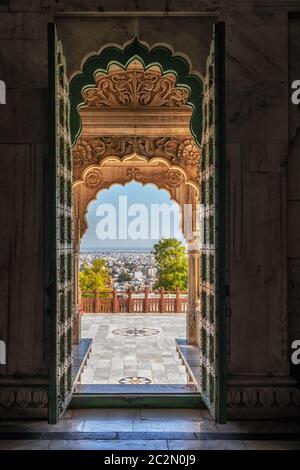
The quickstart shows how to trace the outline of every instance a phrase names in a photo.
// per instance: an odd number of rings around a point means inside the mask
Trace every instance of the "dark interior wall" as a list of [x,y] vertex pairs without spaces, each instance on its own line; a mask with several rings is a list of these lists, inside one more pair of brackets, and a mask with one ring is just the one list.
[[224,11],[223,17],[226,23],[226,135],[230,185],[230,268],[231,316],[229,321],[230,347],[229,372],[234,375],[283,374],[287,372],[287,353],[286,266],[286,172],[288,133],[288,30],[286,13],[278,10],[271,12],[254,11],[250,9],[246,13]]
[[[29,385],[40,377],[46,377],[48,372],[47,340],[47,322],[43,315],[43,215],[42,206],[43,184],[43,160],[47,151],[47,22],[53,20],[53,15],[63,11],[106,11],[181,10],[215,12],[221,9],[220,18],[226,21],[227,156],[230,179],[230,236],[231,318],[229,322],[230,350],[229,373],[235,376],[244,374],[277,375],[288,373],[287,303],[289,307],[289,338],[300,337],[299,313],[300,309],[299,287],[300,283],[299,216],[300,195],[297,177],[299,173],[298,142],[298,110],[290,108],[290,137],[288,130],[288,61],[289,43],[287,13],[291,8],[300,10],[294,2],[249,0],[167,0],[163,1],[81,0],[10,0],[0,3],[0,78],[8,84],[7,105],[0,107],[0,223],[1,239],[0,262],[0,338],[8,342],[8,366],[0,366],[0,384],[12,379],[23,379]],[[123,43],[138,31],[140,38],[151,44],[161,41],[172,44],[175,52],[182,52],[191,57],[195,69],[202,68],[208,43],[198,39],[200,30],[207,31],[207,20],[189,19],[189,23],[181,20],[165,18],[132,20],[128,18],[109,23],[105,20],[100,31],[96,19],[57,19],[69,60],[69,74],[79,69],[81,59],[92,50],[97,50],[105,40]],[[293,52],[298,51],[298,25],[291,25]],[[293,67],[290,73],[298,74],[297,62],[292,61]],[[290,287],[287,293],[287,272]]]
[[[290,98],[289,103],[289,117],[290,121],[289,134],[288,180],[288,297],[289,329],[290,343],[300,338],[300,107],[293,104]],[[300,35],[300,16],[289,18],[289,78],[291,83],[295,80],[300,80],[300,45],[299,41]],[[300,378],[299,367],[293,367],[293,373]]]
[[115,43],[121,46],[137,37],[151,47],[158,44],[165,44],[171,46],[175,54],[181,54],[187,58],[191,64],[192,71],[204,74],[212,36],[212,30],[213,18],[190,17],[182,18],[157,18],[153,17],[135,18],[123,17],[119,18],[57,18],[57,25],[59,36],[62,40],[67,61],[68,73],[70,77],[81,70],[83,60],[92,53],[96,53],[107,44]]
[[[47,148],[47,15],[28,11],[20,12],[6,11],[4,6],[0,7],[0,77],[7,85],[7,104],[0,107],[0,188],[1,195],[0,212],[1,249],[0,254],[0,336],[7,343],[7,366],[0,366],[0,378],[7,375],[13,379],[48,376],[47,342],[45,335],[46,324],[43,313],[43,161]],[[27,2],[10,2],[10,8],[25,9],[21,4]]]

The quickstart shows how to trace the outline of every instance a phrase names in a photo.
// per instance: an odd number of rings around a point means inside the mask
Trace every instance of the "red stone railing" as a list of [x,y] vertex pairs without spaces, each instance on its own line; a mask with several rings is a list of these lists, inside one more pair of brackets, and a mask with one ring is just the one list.
[[150,291],[147,287],[143,290],[134,291],[130,289],[127,291],[120,291],[112,290],[108,292],[101,292],[97,291],[91,292],[81,292],[81,314],[113,313],[151,313],[155,314],[160,313],[186,313],[188,304],[187,292],[182,292],[177,289],[176,292],[168,292],[161,289],[158,291]]

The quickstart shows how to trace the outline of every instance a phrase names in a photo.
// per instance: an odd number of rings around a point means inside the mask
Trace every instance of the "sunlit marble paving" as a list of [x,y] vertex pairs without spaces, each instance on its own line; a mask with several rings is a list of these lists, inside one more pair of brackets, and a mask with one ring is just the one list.
[[81,384],[117,384],[122,383],[145,384],[149,383],[156,384],[186,384],[186,375],[185,368],[180,360],[175,348],[175,338],[185,338],[185,314],[162,315],[156,316],[144,315],[140,316],[108,314],[110,315],[83,315],[82,320],[82,337],[93,338],[92,352],[81,378]]
[[49,425],[45,420],[39,421],[1,421],[0,426],[0,450],[142,450],[292,450],[300,450],[299,436],[300,426],[299,422],[252,420],[236,421],[225,424],[215,424],[206,409],[130,409],[80,409],[68,410],[60,421],[55,425]]

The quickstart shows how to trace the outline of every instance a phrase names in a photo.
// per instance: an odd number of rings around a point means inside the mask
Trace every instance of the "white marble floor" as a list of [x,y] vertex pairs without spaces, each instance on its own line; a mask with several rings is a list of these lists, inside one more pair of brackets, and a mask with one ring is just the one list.
[[62,419],[55,425],[50,425],[45,421],[1,421],[0,426],[0,450],[136,450],[140,449],[157,450],[291,450],[300,450],[299,434],[300,428],[299,421],[244,420],[231,422],[221,425],[214,423],[208,412],[204,409],[76,409],[67,411]]
[[185,314],[161,315],[124,315],[108,314],[106,315],[83,315],[82,320],[82,337],[93,338],[92,353],[84,370],[81,380],[81,384],[112,384],[127,383],[134,383],[136,377],[141,378],[137,383],[168,384],[187,384],[185,368],[180,360],[175,348],[175,338],[185,338],[186,330],[185,321]]

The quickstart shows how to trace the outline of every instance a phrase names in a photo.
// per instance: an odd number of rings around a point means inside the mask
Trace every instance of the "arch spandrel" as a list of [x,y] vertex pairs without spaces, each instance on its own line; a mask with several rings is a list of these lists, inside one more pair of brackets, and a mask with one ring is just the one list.
[[[75,219],[78,223],[80,239],[87,229],[87,220],[86,218],[89,204],[96,199],[99,192],[104,189],[108,189],[116,184],[125,185],[133,181],[135,181],[144,185],[149,184],[155,185],[159,189],[165,189],[169,194],[171,199],[178,203],[181,208],[181,213],[189,204],[194,214],[199,200],[199,190],[196,184],[188,180],[184,170],[179,167],[173,166],[164,161],[160,160],[145,161],[145,159],[135,155],[130,158],[123,159],[123,161],[115,157],[110,157],[100,165],[92,165],[85,169],[80,180],[75,180],[73,186],[75,206]],[[196,224],[195,217],[193,217],[193,230],[196,230]],[[184,221],[182,218],[182,229],[184,229],[183,225]]]
[[190,62],[181,54],[175,54],[169,45],[158,45],[151,47],[135,38],[123,47],[119,45],[109,45],[103,48],[97,53],[89,56],[83,61],[81,71],[73,76],[70,83],[71,111],[71,134],[72,145],[75,145],[76,141],[80,135],[82,130],[81,122],[79,111],[85,104],[83,98],[83,91],[95,85],[95,75],[100,72],[107,74],[109,67],[113,64],[117,64],[122,67],[127,67],[133,60],[138,59],[146,69],[154,65],[160,70],[162,75],[170,73],[175,74],[178,87],[184,87],[190,92],[187,103],[192,109],[192,115],[190,121],[190,132],[199,146],[202,139],[202,111],[203,79],[199,73],[192,72]]

